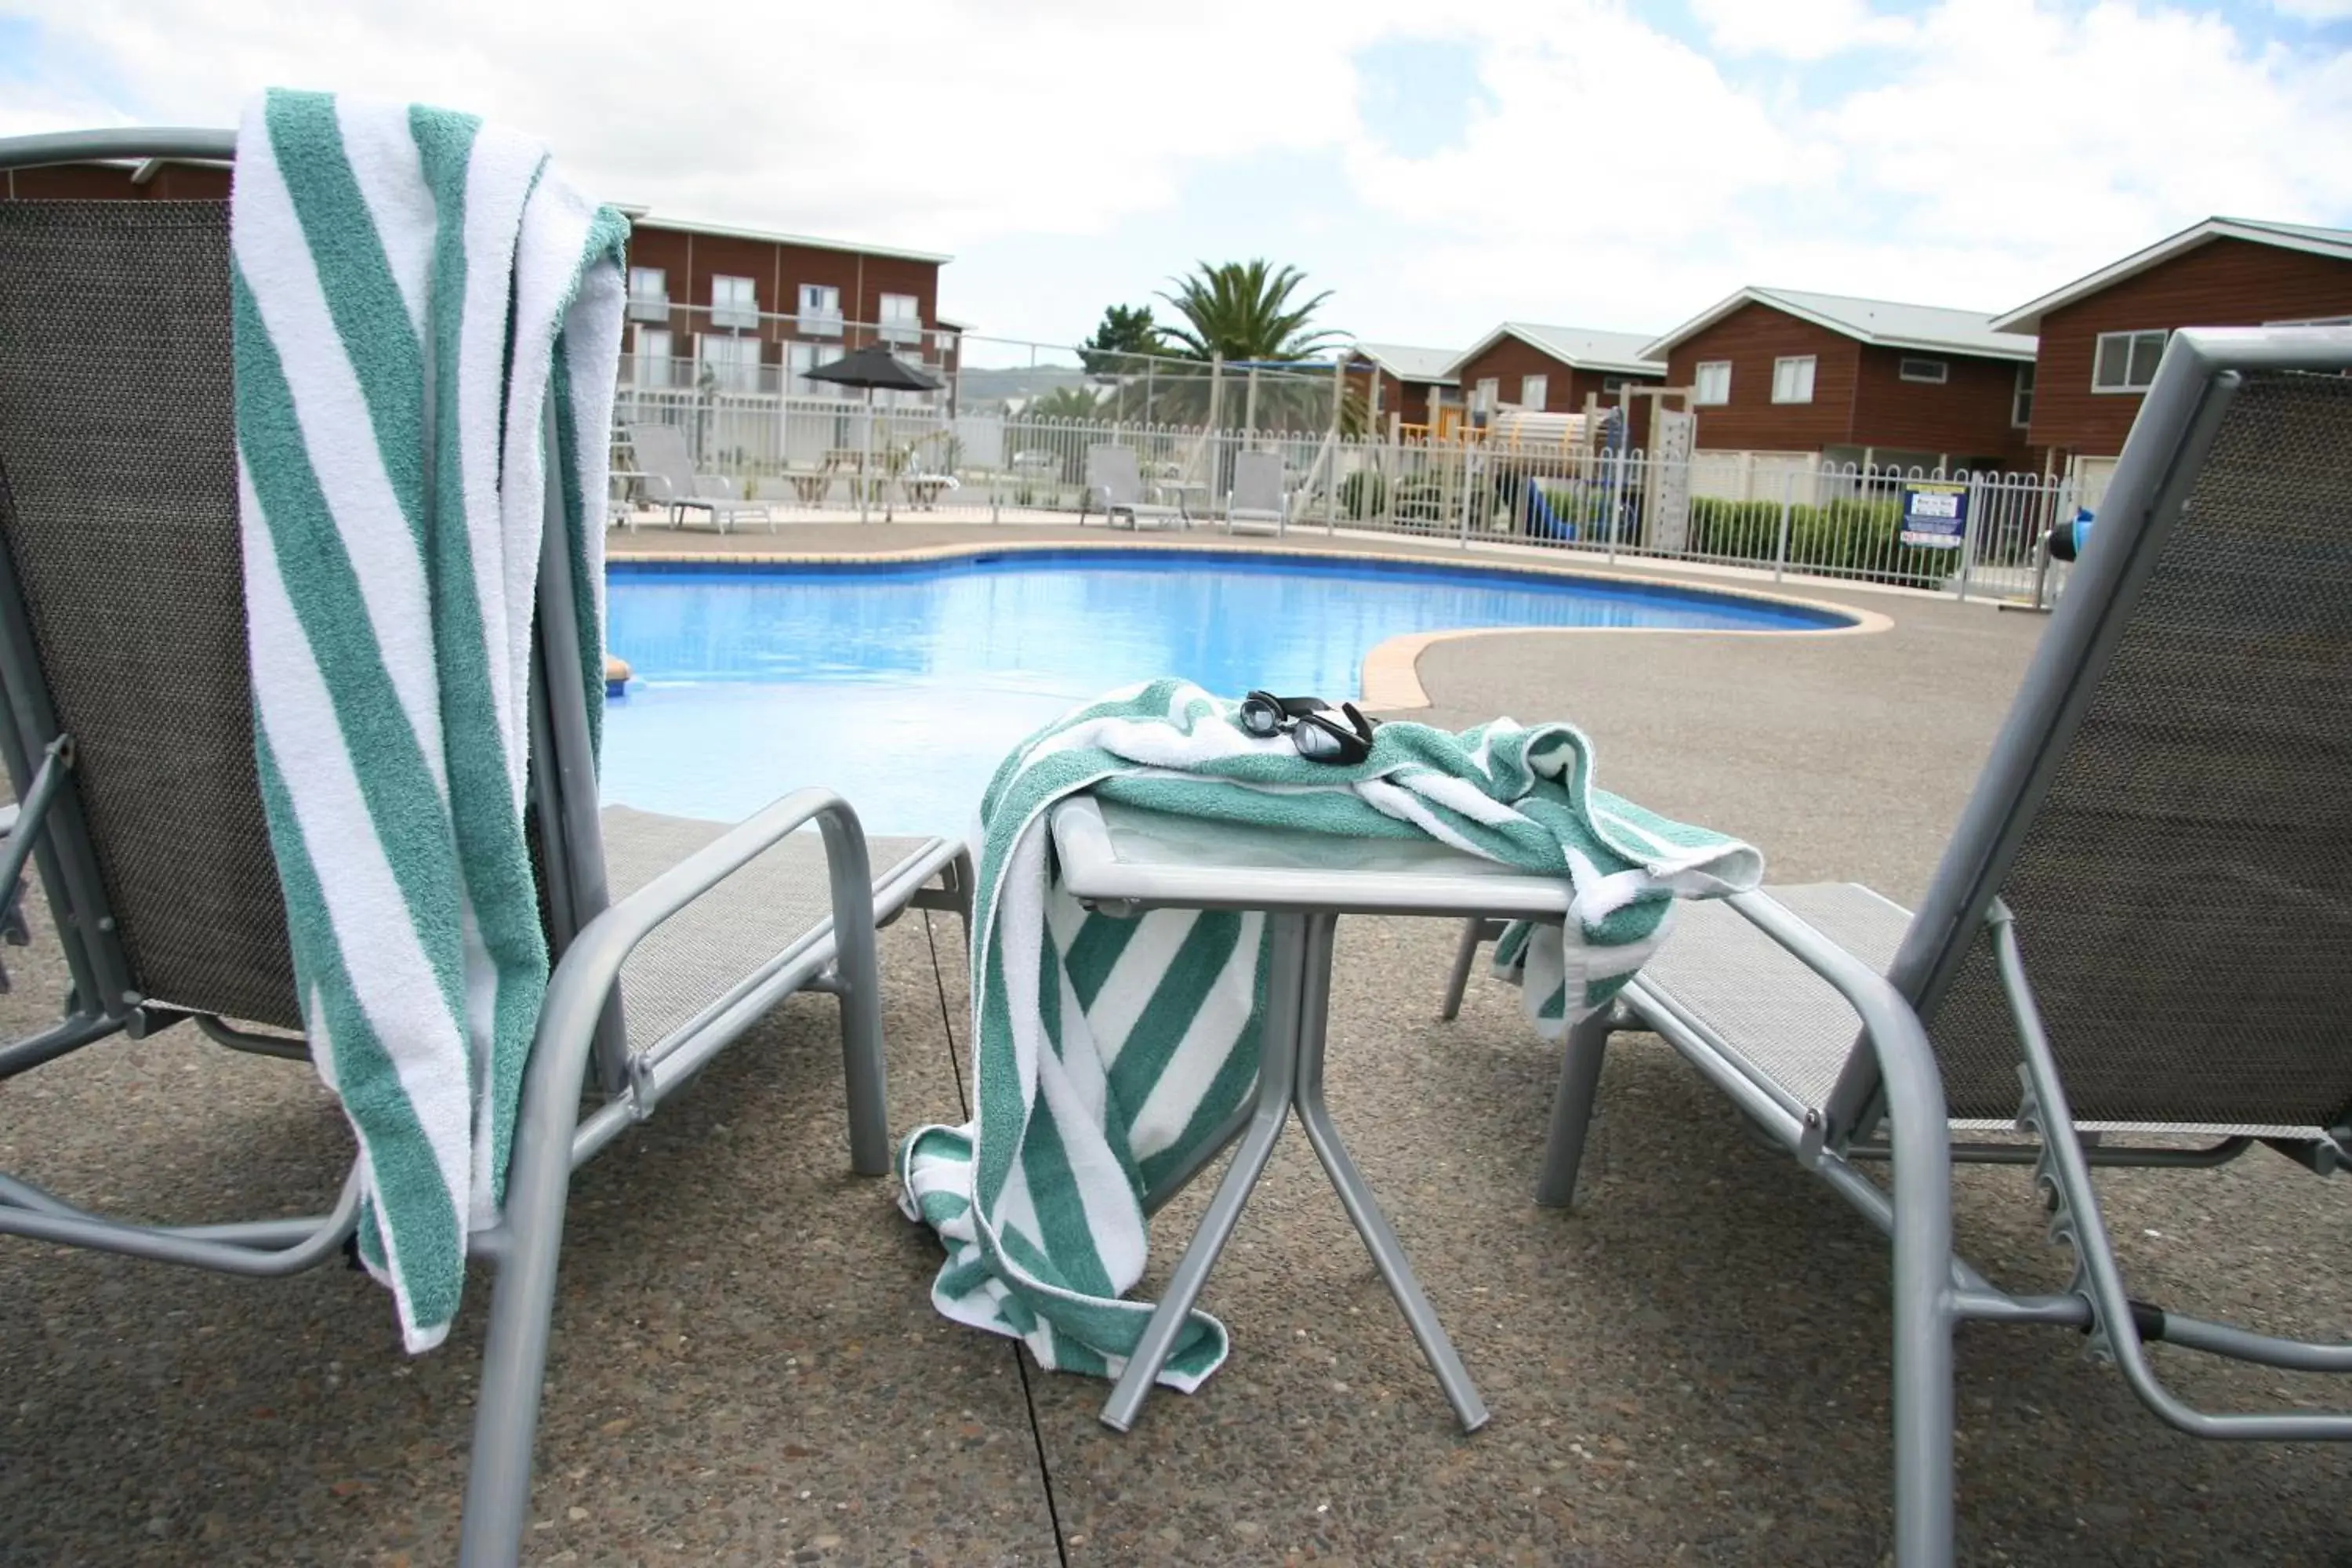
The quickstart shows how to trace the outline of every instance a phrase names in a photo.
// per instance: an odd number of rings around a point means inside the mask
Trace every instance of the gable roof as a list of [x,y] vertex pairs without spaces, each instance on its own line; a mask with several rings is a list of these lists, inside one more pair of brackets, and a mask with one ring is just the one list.
[[1458,377],[1464,366],[1507,337],[1514,337],[1550,357],[1573,368],[1636,374],[1664,376],[1667,366],[1645,355],[1643,334],[1597,331],[1579,327],[1549,325],[1523,321],[1505,321],[1453,361],[1448,372]]
[[1403,382],[1455,384],[1451,368],[1459,357],[1456,351],[1400,344],[1357,342],[1353,352]]
[[2232,238],[2352,261],[2352,230],[2219,216],[2209,218],[1997,318],[1994,326],[2003,329],[2038,330],[2042,314],[2068,305],[2217,238]]
[[2038,343],[2032,335],[1996,331],[1991,318],[1983,312],[1781,289],[1750,286],[1736,292],[1646,346],[1646,353],[1661,359],[1674,347],[1748,304],[1761,304],[1871,345],[2022,361],[2033,360]]

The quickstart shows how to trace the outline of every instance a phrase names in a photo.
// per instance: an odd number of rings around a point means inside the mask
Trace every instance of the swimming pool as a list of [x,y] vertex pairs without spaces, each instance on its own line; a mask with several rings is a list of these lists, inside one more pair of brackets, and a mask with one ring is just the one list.
[[1017,741],[1079,700],[1126,682],[1174,674],[1228,696],[1256,687],[1338,700],[1358,696],[1364,654],[1392,636],[1445,628],[1513,626],[1755,630],[1822,629],[1852,623],[1827,609],[1638,584],[1360,559],[1160,550],[1005,552],[922,561],[782,565],[614,562],[608,571],[608,646],[635,669],[628,694],[607,707],[602,791],[607,802],[684,816],[736,821],[790,788],[819,783],[844,794],[876,834],[964,831],[996,763]]

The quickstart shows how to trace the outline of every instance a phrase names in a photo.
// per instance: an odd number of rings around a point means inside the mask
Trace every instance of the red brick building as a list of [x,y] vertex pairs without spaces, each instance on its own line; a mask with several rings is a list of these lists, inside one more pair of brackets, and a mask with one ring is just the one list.
[[[1578,413],[1592,396],[1603,409],[1618,405],[1628,384],[1655,384],[1663,379],[1667,366],[1644,352],[1644,335],[1507,321],[1456,360],[1451,368],[1474,415],[1486,415],[1504,406],[1533,412]],[[1633,445],[1643,445],[1649,399],[1634,398],[1632,426]]]
[[2036,374],[2034,338],[1996,330],[1984,313],[1783,289],[1748,287],[1645,346],[1645,355],[1666,362],[1666,384],[1689,389],[1698,449],[1805,456],[1837,466],[2017,469],[2031,466],[2028,436]]
[[961,329],[937,315],[939,271],[947,256],[669,219],[632,212],[627,340],[623,367],[624,384],[656,388],[710,383],[719,390],[837,396],[837,388],[805,379],[807,371],[875,341],[887,342],[904,359],[952,381]]
[[2221,326],[2352,321],[2352,231],[2216,217],[2196,225],[1994,320],[1996,330],[2038,332],[2040,351],[2030,439],[2049,451],[2053,467],[2077,474],[2095,495],[2126,438],[2170,331],[2185,326]]
[[1370,416],[1367,428],[1385,436],[1392,415],[1405,427],[1426,427],[1437,422],[1434,411],[1443,405],[1460,405],[1459,385],[1450,370],[1458,351],[1388,343],[1358,342],[1354,347],[1349,368],[1350,380],[1364,391]]
[[229,165],[219,163],[158,159],[138,162],[71,163],[0,172],[0,199],[52,200],[125,199],[226,200],[230,191]]

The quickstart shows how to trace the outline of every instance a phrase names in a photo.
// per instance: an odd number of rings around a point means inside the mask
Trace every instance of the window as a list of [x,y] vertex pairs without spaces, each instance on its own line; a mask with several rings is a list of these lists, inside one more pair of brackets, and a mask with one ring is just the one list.
[[1948,379],[1948,366],[1947,362],[1938,359],[1906,356],[1899,361],[1898,374],[1901,381],[1935,384],[1945,384]]
[[2100,333],[2096,340],[2093,387],[2095,394],[2143,393],[2150,384],[2169,333],[2164,331]]
[[786,390],[791,395],[808,397],[845,398],[853,395],[836,383],[810,381],[807,374],[820,364],[830,363],[839,357],[839,351],[829,345],[813,342],[793,342],[786,345],[789,380]]
[[2019,365],[2017,373],[2013,395],[2011,425],[2019,428],[2025,428],[2031,426],[2036,365],[2030,362]]
[[1547,406],[1548,390],[1548,375],[1537,374],[1521,377],[1519,406],[1527,410],[1541,411]]
[[1695,369],[1693,403],[1703,405],[1728,404],[1730,395],[1732,364],[1727,361],[1698,362]]
[[701,363],[698,377],[706,374],[713,388],[725,392],[756,392],[759,388],[760,342],[758,339],[702,334],[698,344]]
[[666,387],[673,384],[671,364],[673,351],[671,332],[666,329],[657,329],[640,325],[634,329],[635,361],[631,380],[637,385],[646,387]]
[[1601,383],[1601,393],[1608,395],[1622,395],[1625,387],[1627,378],[1616,375],[1603,376]]
[[665,270],[657,268],[632,267],[628,278],[628,317],[637,321],[666,321],[669,310]]
[[1499,377],[1487,377],[1479,379],[1475,384],[1472,407],[1474,412],[1485,413],[1492,411],[1499,402]]
[[841,336],[843,327],[839,289],[833,286],[804,283],[799,286],[798,329],[803,336]]
[[[1771,398],[1775,404],[1809,404],[1812,401],[1816,365],[1816,356],[1788,356],[1775,359]],[[1710,401],[1703,396],[1698,401]]]
[[714,274],[711,282],[711,321],[714,326],[750,328],[758,325],[758,309],[755,282],[751,278]]
[[2315,318],[2305,318],[2266,321],[2262,325],[2273,327],[2352,326],[2352,315],[2336,315]]
[[912,295],[884,293],[878,298],[878,315],[879,335],[885,342],[904,343],[920,342],[921,330],[919,298]]

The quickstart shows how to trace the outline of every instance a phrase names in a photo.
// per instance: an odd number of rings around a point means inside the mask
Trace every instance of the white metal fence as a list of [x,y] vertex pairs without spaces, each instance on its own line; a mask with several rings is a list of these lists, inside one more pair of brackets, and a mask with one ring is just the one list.
[[615,426],[654,421],[684,426],[698,469],[812,515],[855,514],[879,491],[897,504],[974,521],[1101,512],[1086,489],[1087,448],[1103,444],[1133,448],[1147,481],[1200,521],[1221,519],[1238,451],[1280,453],[1288,497],[1286,529],[1342,530],[1621,558],[1678,560],[1748,569],[1776,580],[1792,575],[1870,582],[2044,603],[2057,582],[2041,543],[2052,528],[2074,517],[2078,498],[2063,476],[1781,463],[1747,475],[1739,500],[1706,495],[1692,475],[1712,457],[1704,450],[1675,460],[1563,442],[1391,441],[1379,437],[983,413],[950,416],[943,407],[872,408],[845,400],[623,386]]

